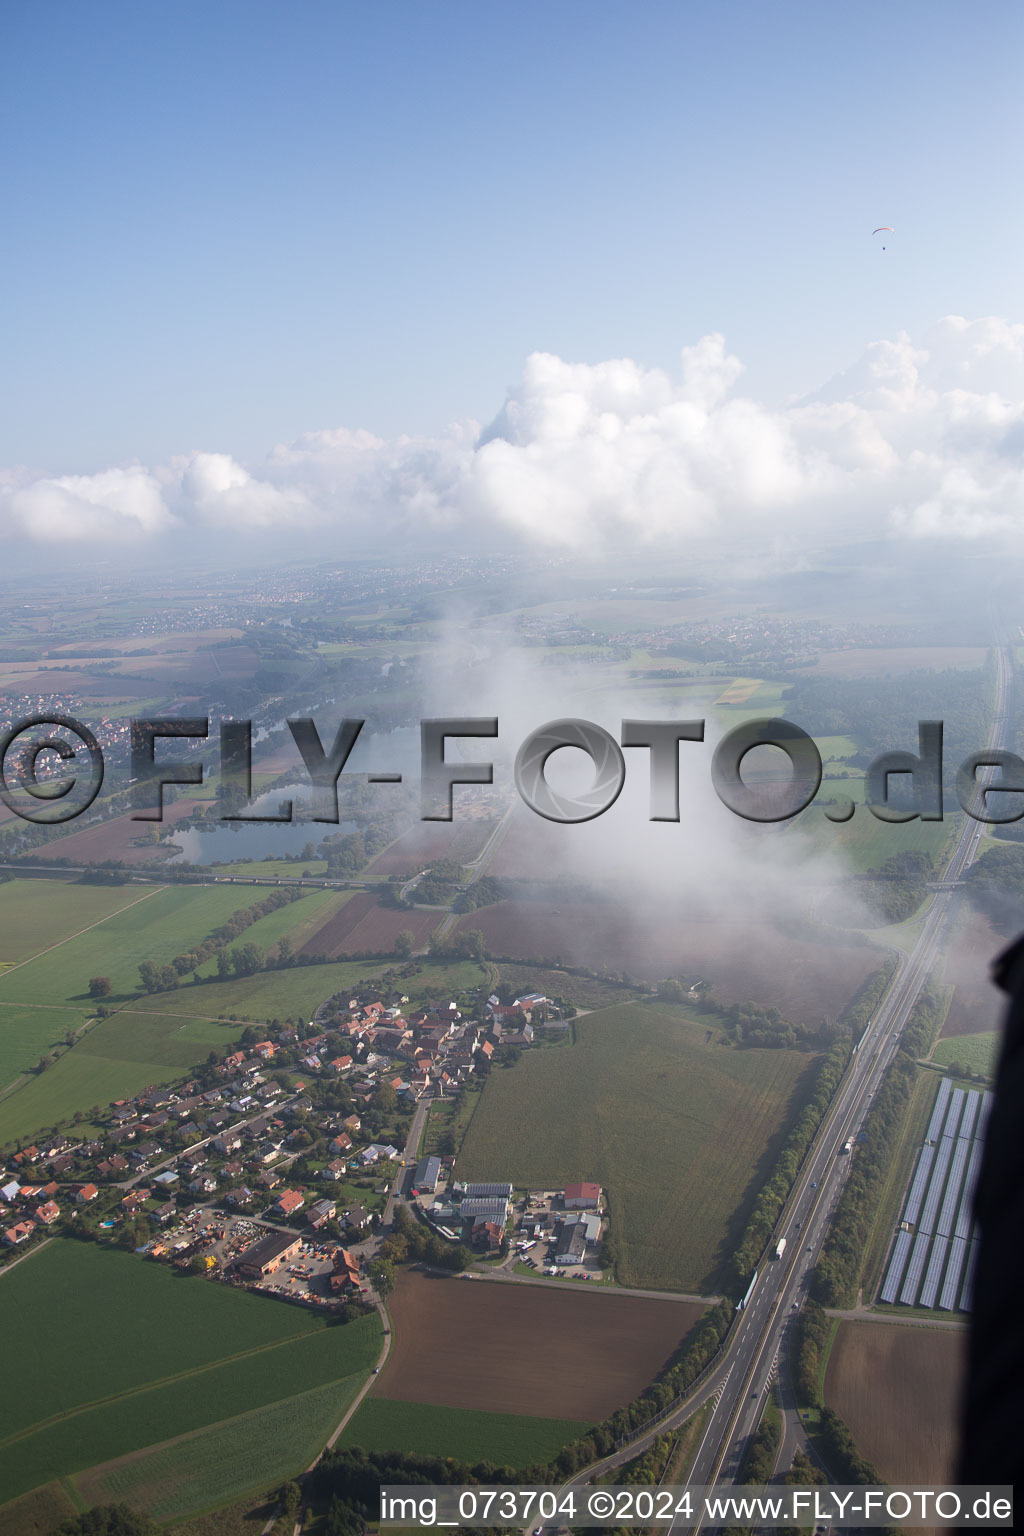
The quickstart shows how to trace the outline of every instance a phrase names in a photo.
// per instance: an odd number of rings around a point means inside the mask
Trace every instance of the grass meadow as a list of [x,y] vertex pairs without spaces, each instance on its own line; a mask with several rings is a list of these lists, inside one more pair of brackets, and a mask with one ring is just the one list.
[[315,1314],[174,1272],[120,1251],[66,1239],[53,1242],[3,1277],[7,1340],[5,1344],[5,1390],[0,1403],[0,1499],[9,1499],[57,1476],[69,1476],[128,1453],[369,1370],[379,1349],[380,1327],[375,1314],[344,1327],[331,1327]]
[[994,1077],[1002,1036],[1000,1032],[990,1032],[971,1035],[961,1035],[940,1039],[930,1056],[932,1061],[945,1066],[958,1062],[965,1064],[971,1071],[984,1073],[990,1079]]
[[[137,887],[130,888],[135,900],[85,931],[52,939],[45,905],[36,910],[38,949],[48,952],[0,976],[0,1002],[25,1002],[67,1005],[88,1002],[88,980],[96,975],[110,977],[112,984],[110,1003],[127,1000],[139,992],[139,964],[146,959],[163,966],[222,924],[236,911],[253,903],[252,888],[209,886]],[[83,902],[78,928],[86,929],[92,921],[89,902]],[[84,893],[108,894],[102,887],[78,887]],[[35,882],[17,881],[19,890],[38,888]]]
[[576,1021],[576,1043],[568,1050],[527,1054],[514,1068],[492,1070],[459,1157],[459,1177],[474,1180],[509,1178],[517,1187],[552,1188],[573,1179],[597,1180],[608,1192],[612,1233],[618,1248],[617,1278],[621,1284],[707,1292],[714,1289],[717,1269],[742,1225],[807,1090],[808,1053],[780,1050],[737,1050],[724,1043],[718,1029],[708,1043],[708,1018],[663,1005],[635,1004],[604,1009]]
[[370,1450],[406,1450],[419,1454],[454,1458],[472,1465],[483,1460],[516,1468],[550,1460],[565,1445],[580,1436],[590,1427],[587,1423],[463,1409],[370,1397],[365,1398],[341,1437],[341,1443]]
[[114,913],[135,903],[143,893],[138,886],[108,887],[85,885],[76,881],[11,879],[0,884],[0,961],[20,963],[89,926],[103,921]]

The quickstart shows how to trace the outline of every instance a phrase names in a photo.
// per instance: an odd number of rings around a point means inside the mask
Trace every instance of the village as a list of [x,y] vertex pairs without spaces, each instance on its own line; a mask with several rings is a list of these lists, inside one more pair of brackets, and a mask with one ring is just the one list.
[[315,1307],[338,1307],[370,1296],[368,1271],[396,1203],[404,1206],[434,1237],[433,1257],[464,1271],[468,1259],[491,1261],[505,1269],[587,1279],[598,1275],[602,1230],[602,1191],[597,1184],[578,1183],[559,1191],[514,1191],[509,1183],[463,1184],[456,1180],[451,1156],[419,1155],[427,1111],[488,1073],[493,1063],[534,1044],[538,1028],[564,1028],[556,1005],[536,992],[502,1002],[495,993],[411,1010],[408,997],[334,996],[310,1020],[271,1025],[264,1039],[249,1025],[239,1046],[209,1060],[195,1077],[175,1085],[157,1085],[109,1106],[103,1124],[79,1141],[64,1131],[12,1153],[0,1173],[1,1262],[54,1232],[116,1244],[183,1269]]

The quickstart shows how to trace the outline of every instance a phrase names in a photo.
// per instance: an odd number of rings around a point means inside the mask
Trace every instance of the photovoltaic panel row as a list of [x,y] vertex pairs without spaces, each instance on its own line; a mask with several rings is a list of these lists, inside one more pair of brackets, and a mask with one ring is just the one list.
[[951,1095],[946,1117],[942,1132],[942,1136],[956,1136],[964,1107],[964,1102],[968,1096],[965,1089],[956,1089]]
[[955,1235],[950,1241],[950,1253],[938,1306],[940,1310],[952,1311],[956,1309],[956,1300],[962,1272],[968,1249],[967,1239]]
[[949,1245],[949,1238],[941,1236],[936,1238],[929,1257],[923,1285],[920,1292],[919,1305],[933,1309],[946,1259]]
[[973,1218],[973,1198],[979,1172],[982,1154],[982,1143],[976,1140],[970,1144],[970,1155],[955,1228],[955,1236],[966,1240],[970,1235]]
[[937,1141],[941,1131],[952,1086],[950,1078],[943,1078],[939,1088],[926,1135],[926,1141],[933,1143]]
[[974,1238],[970,1245],[965,1277],[960,1299],[960,1311],[970,1312],[972,1308],[974,1274],[977,1260],[978,1246],[978,1239]]
[[894,1303],[899,1295],[900,1282],[913,1239],[911,1233],[901,1230],[897,1237],[880,1295],[881,1302]]
[[914,1239],[910,1260],[899,1297],[903,1304],[913,1305],[920,1287],[931,1238],[929,1233],[919,1232]]
[[924,1206],[918,1226],[920,1232],[933,1233],[951,1156],[954,1145],[954,1139],[944,1136],[939,1146],[934,1162]]
[[912,1224],[916,1224],[935,1153],[934,1146],[927,1144],[920,1151],[905,1209],[903,1219]]
[[956,1139],[948,1180],[936,1228],[938,1234],[943,1237],[949,1237],[954,1231],[957,1210],[959,1206],[964,1176],[966,1170],[971,1143],[961,1138]]
[[969,1140],[974,1136],[977,1115],[981,1102],[981,1095],[977,1093],[969,1093],[958,1133],[961,1139],[965,1138]]
[[982,1095],[982,1107],[979,1113],[978,1122],[975,1134],[976,1139],[984,1139],[986,1134],[987,1122],[993,1106],[993,1094],[986,1090]]

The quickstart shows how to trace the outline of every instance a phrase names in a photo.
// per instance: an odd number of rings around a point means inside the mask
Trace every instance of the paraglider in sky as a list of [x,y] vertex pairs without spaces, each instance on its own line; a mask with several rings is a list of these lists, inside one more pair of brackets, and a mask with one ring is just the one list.
[[[876,235],[881,232],[887,232],[891,233],[895,231],[892,226],[881,226],[872,231],[873,235]],[[882,249],[885,250],[886,246],[883,244]]]

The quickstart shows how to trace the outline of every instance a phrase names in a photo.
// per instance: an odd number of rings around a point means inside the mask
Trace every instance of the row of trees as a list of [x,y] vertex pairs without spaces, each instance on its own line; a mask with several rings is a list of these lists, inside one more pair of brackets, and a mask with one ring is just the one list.
[[[250,975],[263,968],[267,958],[261,946],[254,944],[244,945],[229,958],[224,954],[225,948],[263,917],[303,897],[306,893],[301,888],[290,887],[274,890],[260,901],[247,908],[236,911],[228,921],[216,929],[194,949],[178,955],[169,964],[160,965],[148,959],[139,965],[140,978],[145,991],[152,993],[176,988],[184,977],[195,972],[216,954],[218,958],[218,976]],[[290,945],[286,952],[290,956]]]

